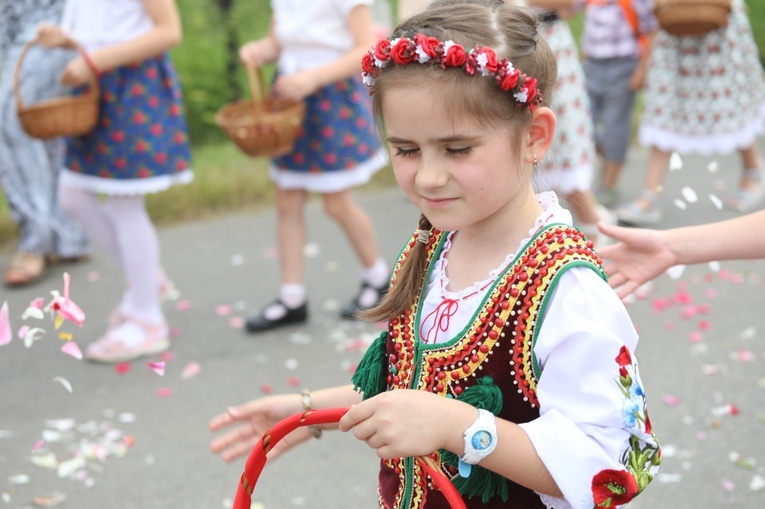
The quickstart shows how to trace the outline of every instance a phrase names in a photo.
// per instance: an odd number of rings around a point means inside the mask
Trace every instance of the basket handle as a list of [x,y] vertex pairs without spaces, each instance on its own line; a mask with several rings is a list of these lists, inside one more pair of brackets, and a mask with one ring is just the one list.
[[[251,494],[267,460],[267,453],[286,435],[299,427],[338,422],[343,415],[347,412],[349,408],[329,408],[331,409],[309,410],[293,415],[279,422],[272,428],[264,433],[248,457],[238,486],[233,509],[249,509],[251,505]],[[416,458],[420,465],[431,478],[436,486],[442,491],[452,509],[466,509],[465,504],[460,494],[451,482],[441,471],[439,467],[433,459],[427,456],[421,456]]]
[[[39,38],[36,37],[26,43],[21,52],[17,61],[14,72],[14,93],[17,105],[17,109],[23,109],[24,105],[20,90],[20,83],[22,64],[25,59],[27,54],[31,47],[39,43]],[[91,92],[99,95],[100,91],[99,84],[99,79],[95,75],[91,75],[90,84]],[[83,49],[81,45],[72,39],[68,39],[68,45],[81,52]]]
[[256,67],[249,65],[245,65],[246,68],[251,95],[253,106],[256,112],[261,111],[264,98],[265,100],[266,88],[265,79],[262,72],[261,67]]

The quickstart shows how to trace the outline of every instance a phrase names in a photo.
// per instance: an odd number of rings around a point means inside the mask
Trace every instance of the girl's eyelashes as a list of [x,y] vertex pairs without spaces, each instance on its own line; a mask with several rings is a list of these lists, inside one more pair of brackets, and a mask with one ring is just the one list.
[[[445,151],[448,156],[462,156],[470,154],[473,147],[467,146],[456,148],[446,147]],[[410,148],[396,147],[395,156],[402,157],[411,157],[419,153],[421,151],[417,148]]]
[[412,148],[408,148],[396,147],[396,151],[395,155],[399,157],[411,157],[420,151],[418,150],[420,149]]
[[471,153],[472,149],[472,147],[468,146],[467,147],[453,148],[446,148],[446,152],[451,156],[456,156],[467,155]]

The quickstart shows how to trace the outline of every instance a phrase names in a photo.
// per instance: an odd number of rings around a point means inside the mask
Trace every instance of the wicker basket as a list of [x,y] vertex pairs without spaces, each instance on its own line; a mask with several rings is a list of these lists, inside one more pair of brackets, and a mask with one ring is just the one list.
[[698,36],[717,29],[725,25],[731,9],[732,0],[654,0],[656,16],[661,27],[670,34],[678,36]]
[[[286,435],[299,427],[338,422],[343,415],[347,412],[349,408],[330,408],[332,409],[310,410],[296,414],[281,421],[272,428],[264,432],[247,459],[244,471],[239,482],[234,502],[233,509],[251,509],[251,495],[267,460],[267,453]],[[441,490],[447,501],[452,509],[466,509],[465,503],[457,490],[448,478],[441,472],[440,468],[432,458],[423,456],[416,458],[420,465],[431,478],[436,487]]]
[[[20,82],[22,65],[29,49],[40,41],[34,39],[25,45],[17,62],[14,75],[14,90],[17,106],[17,111],[22,127],[26,133],[35,138],[46,139],[62,136],[76,136],[88,133],[97,124],[99,113],[99,98],[100,90],[97,76],[93,76],[89,84],[90,89],[81,95],[50,99],[29,105],[24,104],[20,89]],[[70,46],[82,50],[78,43],[70,40]]]
[[302,126],[305,113],[305,103],[301,101],[297,102],[274,98],[265,98],[268,96],[261,68],[256,70],[248,66],[247,71],[252,97],[252,99],[235,102],[224,106],[218,111],[215,117],[216,124],[247,154],[254,157],[276,157],[290,152],[293,148],[296,137]]

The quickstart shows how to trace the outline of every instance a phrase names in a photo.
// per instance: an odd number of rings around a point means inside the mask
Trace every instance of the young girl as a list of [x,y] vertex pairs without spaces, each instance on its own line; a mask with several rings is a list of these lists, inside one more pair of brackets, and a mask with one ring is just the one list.
[[88,346],[85,356],[92,361],[119,362],[164,351],[169,347],[167,326],[160,304],[160,290],[168,284],[160,268],[160,252],[156,233],[145,208],[143,195],[163,190],[177,183],[186,183],[191,180],[190,155],[178,81],[167,51],[181,41],[181,25],[174,0],[68,0],[61,27],[45,25],[38,30],[43,43],[53,46],[68,46],[65,34],[82,45],[85,50],[67,65],[61,77],[62,83],[72,86],[85,85],[94,75],[99,77],[101,92],[101,111],[97,127],[89,134],[68,140],[66,162],[61,178],[60,199],[62,206],[83,225],[89,237],[117,261],[124,272],[127,286],[121,302],[112,313],[105,335]]
[[[660,455],[645,408],[644,394],[634,357],[637,336],[624,307],[605,281],[599,261],[551,192],[535,195],[531,184],[533,169],[548,151],[555,133],[555,116],[547,106],[555,79],[555,58],[539,32],[536,17],[518,7],[478,5],[467,3],[430,8],[400,24],[391,40],[381,40],[363,61],[366,82],[373,87],[375,110],[393,154],[392,164],[398,183],[423,214],[394,269],[391,288],[380,305],[365,313],[365,319],[388,319],[388,329],[369,349],[349,385],[302,395],[277,395],[248,402],[210,420],[213,432],[239,422],[243,424],[211,442],[211,448],[227,461],[247,453],[262,433],[279,420],[312,405],[318,408],[353,405],[338,425],[367,443],[382,458],[379,482],[380,508],[444,508],[447,504],[411,457],[430,454],[463,494],[468,507],[555,508],[613,508],[627,503],[647,486],[658,470]],[[301,427],[277,453],[319,432]]]
[[361,291],[342,312],[343,318],[354,318],[357,311],[377,305],[387,286],[390,268],[381,257],[370,218],[353,200],[350,189],[368,181],[373,174],[388,162],[374,130],[368,96],[356,74],[359,60],[368,46],[374,42],[374,26],[371,8],[372,0],[323,0],[308,2],[293,0],[271,1],[273,14],[271,29],[265,38],[247,43],[240,49],[240,57],[246,65],[259,66],[266,62],[278,61],[278,75],[273,87],[275,95],[294,100],[305,100],[307,109],[302,133],[291,153],[272,160],[270,175],[276,186],[277,231],[282,284],[276,300],[246,322],[249,332],[261,332],[280,326],[307,321],[308,314],[307,299],[303,273],[303,249],[306,239],[304,209],[309,192],[321,193],[325,211],[344,231],[363,266]]
[[642,191],[636,198],[618,209],[619,220],[639,226],[658,224],[663,217],[659,199],[672,152],[706,154],[740,152],[743,172],[737,188],[726,200],[727,207],[740,212],[747,212],[755,209],[765,195],[765,174],[756,141],[765,126],[765,82],[756,44],[743,0],[734,0],[726,26],[698,37],[673,36],[662,29],[658,31],[651,46],[644,95],[644,112],[641,118],[639,135],[641,143],[651,148]]
[[[0,184],[13,218],[19,229],[19,238],[14,256],[3,274],[3,283],[13,287],[27,285],[37,282],[45,275],[48,264],[55,260],[78,260],[86,258],[89,251],[85,235],[80,226],[62,211],[57,198],[58,176],[63,160],[63,140],[58,138],[42,141],[31,138],[22,129],[17,111],[14,93],[14,70],[23,47],[34,38],[38,25],[44,21],[60,20],[64,4],[64,0],[17,0],[0,4]],[[58,75],[68,56],[66,52],[37,48],[26,54],[20,79],[20,93],[26,105],[59,96],[64,92],[58,81]]]

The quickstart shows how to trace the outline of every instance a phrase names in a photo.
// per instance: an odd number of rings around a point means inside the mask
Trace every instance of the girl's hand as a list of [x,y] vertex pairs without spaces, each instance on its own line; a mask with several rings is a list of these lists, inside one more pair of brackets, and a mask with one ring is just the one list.
[[[236,424],[237,426],[210,442],[210,451],[221,455],[222,459],[227,462],[248,454],[257,443],[264,432],[270,429],[278,422],[302,410],[302,403],[301,396],[297,394],[290,394],[265,397],[250,401],[235,407],[230,407],[227,412],[219,415],[210,420],[209,425],[210,430],[215,432]],[[268,455],[269,459],[273,459],[293,446],[310,438],[310,430],[306,427],[301,427],[288,435],[274,446]]]
[[321,82],[318,75],[315,71],[301,71],[289,75],[281,76],[275,81],[272,89],[276,96],[293,101],[300,101],[317,91],[321,86]]
[[266,56],[264,53],[262,46],[261,41],[250,41],[242,46],[239,51],[239,57],[243,64],[254,68],[258,67],[266,63]]
[[78,56],[67,64],[60,78],[60,82],[64,85],[74,87],[87,84],[93,79],[93,73],[82,56]]
[[385,459],[426,455],[443,448],[462,454],[462,434],[476,418],[478,412],[470,405],[423,391],[402,389],[383,393],[352,407],[339,422],[340,430],[345,431],[352,430],[355,437],[366,442],[368,446],[376,450],[379,457]]
[[675,256],[668,246],[661,231],[646,229],[620,227],[602,224],[597,225],[603,234],[620,242],[599,249],[598,254],[606,261],[605,266],[609,279],[609,284],[616,289],[619,297],[624,298],[633,292],[643,284],[662,274],[669,268],[677,263]]
[[72,42],[57,25],[45,23],[38,26],[37,34],[37,38],[40,44],[47,47],[72,47]]

